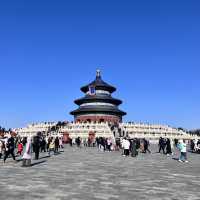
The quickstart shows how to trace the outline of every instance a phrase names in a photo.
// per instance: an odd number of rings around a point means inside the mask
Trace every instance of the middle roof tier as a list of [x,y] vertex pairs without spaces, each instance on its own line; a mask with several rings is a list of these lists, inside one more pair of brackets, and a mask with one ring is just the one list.
[[113,96],[107,95],[93,95],[95,96],[89,95],[84,96],[86,97],[80,98],[74,101],[75,104],[80,105],[84,103],[91,103],[96,102],[109,103],[113,104],[117,106],[121,104],[122,102],[121,100],[111,97]]

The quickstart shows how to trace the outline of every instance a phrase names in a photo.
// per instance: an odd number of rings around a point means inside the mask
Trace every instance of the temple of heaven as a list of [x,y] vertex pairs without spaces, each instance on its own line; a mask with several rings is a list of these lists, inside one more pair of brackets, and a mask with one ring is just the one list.
[[122,116],[126,115],[126,113],[118,109],[118,107],[122,102],[121,100],[114,98],[113,98],[111,94],[115,91],[116,91],[116,88],[110,85],[103,81],[101,77],[100,70],[97,70],[96,75],[96,79],[92,82],[85,86],[81,87],[81,91],[85,93],[85,97],[78,99],[74,101],[79,107],[79,108],[69,113],[74,116],[75,123],[76,122],[108,122],[117,123],[122,122]]

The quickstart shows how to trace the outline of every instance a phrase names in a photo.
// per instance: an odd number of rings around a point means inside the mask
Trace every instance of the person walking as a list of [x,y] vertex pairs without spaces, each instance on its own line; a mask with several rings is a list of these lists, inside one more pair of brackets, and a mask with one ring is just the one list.
[[37,137],[36,135],[33,139],[33,150],[35,154],[35,160],[38,160],[39,158],[40,144],[40,138],[38,134],[37,133]]
[[112,142],[111,138],[107,138],[106,142],[107,146],[107,149],[110,153],[111,149]]
[[197,152],[198,148],[198,139],[195,139],[194,142],[194,151]]
[[139,143],[141,143],[139,138],[136,138],[136,148],[138,153],[139,153],[141,144]]
[[117,137],[115,143],[116,141],[116,145],[115,150],[118,151],[119,151],[121,146],[120,141],[119,137],[118,139]]
[[171,137],[170,141],[171,149],[172,154],[170,155],[174,155],[174,151],[175,145],[174,141]]
[[58,153],[59,145],[59,139],[60,138],[56,137],[54,142],[55,146],[55,153]]
[[18,146],[17,145],[18,150],[17,155],[18,153],[21,157],[23,149],[23,145],[21,141],[19,141]]
[[23,159],[22,166],[25,167],[30,167],[31,165],[31,139],[32,138],[28,137],[27,142],[25,146],[25,150],[22,158]]
[[55,142],[52,136],[49,146],[49,153],[48,151],[49,155],[50,156],[51,156],[51,152],[54,152],[54,156],[55,154]]
[[102,139],[102,144],[104,152],[106,151],[106,143],[107,145],[106,138],[104,136]]
[[63,140],[61,136],[59,139],[59,148],[63,148],[61,149],[65,148],[63,146]]
[[171,155],[172,154],[171,143],[169,138],[167,138],[166,145],[166,153],[167,155]]
[[96,140],[97,148],[100,149],[100,138],[98,137],[96,137]]
[[143,153],[147,153],[145,152],[151,153],[151,151],[149,149],[149,141],[144,138],[143,139],[144,149]]
[[131,140],[130,145],[131,156],[134,157],[136,157],[138,154],[137,147],[137,143],[136,139],[132,139],[134,140]]
[[77,147],[80,147],[81,141],[80,137],[77,137],[76,139],[76,143]]
[[0,159],[1,159],[3,152],[3,148],[4,146],[3,141],[0,140]]
[[194,140],[191,140],[190,143],[190,148],[192,152],[195,152],[195,145]]
[[43,151],[46,152],[46,141],[44,137],[43,137],[41,141],[40,142],[40,149],[42,153]]
[[165,153],[165,142],[164,138],[160,137],[159,142],[159,154],[162,149],[163,153],[164,155]]
[[49,150],[49,146],[51,141],[51,137],[47,137],[46,139],[47,147],[47,153]]
[[178,161],[181,162],[188,162],[187,157],[187,146],[185,142],[185,140],[180,140],[178,146],[178,147],[180,151],[180,156]]
[[120,142],[121,142],[122,154],[124,157],[125,153],[124,146],[126,138],[125,140],[125,136],[124,138],[122,138]]
[[15,159],[16,161],[14,151],[15,149],[15,142],[13,136],[10,135],[5,143],[5,149],[4,162],[4,164],[6,160],[11,153],[12,156],[14,161]]
[[[72,142],[74,142],[71,140],[73,139],[69,137],[69,143],[72,148],[73,144]],[[86,144],[87,146],[87,141]]]
[[24,152],[25,148],[27,141],[27,137],[23,137],[21,141],[22,141],[23,149]]
[[130,143],[128,139],[125,138],[123,141],[122,145],[124,149],[124,155],[122,156],[127,156],[125,157],[129,156]]

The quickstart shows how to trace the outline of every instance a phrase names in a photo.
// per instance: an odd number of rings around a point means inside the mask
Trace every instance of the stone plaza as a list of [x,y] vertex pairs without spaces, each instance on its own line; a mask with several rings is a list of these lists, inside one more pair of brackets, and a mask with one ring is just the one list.
[[76,200],[80,199],[89,200],[115,200],[119,199],[126,200],[134,199],[153,200],[186,200],[184,199],[196,200],[200,200],[200,170],[199,163],[200,155],[196,154],[188,153],[188,157],[189,163],[179,163],[176,159],[179,155],[177,151],[172,157],[157,153],[157,146],[151,145],[150,149],[152,150],[152,154],[146,154],[140,153],[138,157],[123,157],[119,151],[109,152],[100,152],[97,148],[89,147],[85,148],[69,147],[68,145],[57,155],[48,157],[46,153],[42,153],[39,160],[32,160],[32,166],[28,168],[21,167],[21,162],[19,157],[17,158],[18,162],[14,162],[10,157],[5,164],[0,159],[0,199],[13,200],[32,199],[57,200]]

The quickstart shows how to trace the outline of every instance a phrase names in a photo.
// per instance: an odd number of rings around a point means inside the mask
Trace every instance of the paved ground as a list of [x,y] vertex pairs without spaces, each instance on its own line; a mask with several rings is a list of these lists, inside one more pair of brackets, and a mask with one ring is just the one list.
[[80,149],[67,147],[59,155],[48,158],[43,154],[43,158],[38,161],[33,161],[34,165],[29,168],[21,168],[21,162],[14,163],[10,158],[5,165],[0,160],[0,199],[5,200],[39,199],[52,200],[57,199],[76,200],[80,199],[89,200],[115,200],[119,199],[126,200],[136,199],[149,200],[177,200],[181,199],[200,200],[200,155],[194,154],[189,154],[189,163],[180,163],[170,157],[156,153],[148,154],[141,154],[136,158],[126,158],[121,156],[119,152],[98,152],[96,148],[92,148]]

